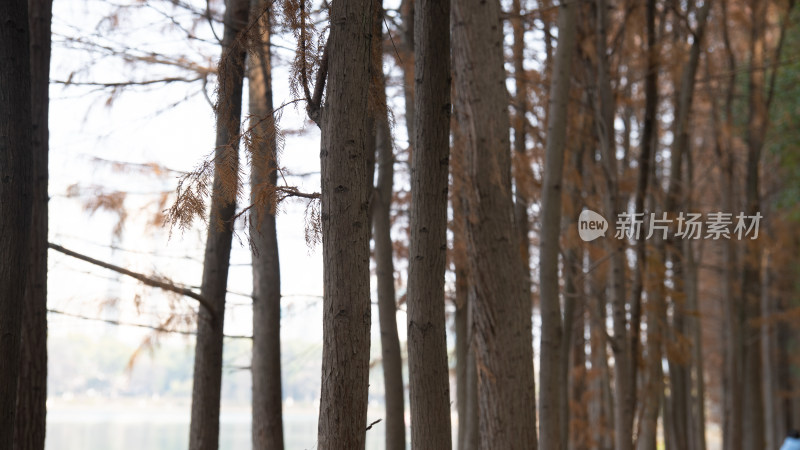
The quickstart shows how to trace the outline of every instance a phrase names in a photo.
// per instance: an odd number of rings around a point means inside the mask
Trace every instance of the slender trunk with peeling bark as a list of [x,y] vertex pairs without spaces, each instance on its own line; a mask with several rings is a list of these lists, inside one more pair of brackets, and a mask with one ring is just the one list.
[[249,111],[254,132],[258,137],[251,145],[251,203],[259,206],[254,208],[250,220],[250,236],[252,244],[253,302],[253,348],[251,369],[252,383],[252,444],[254,450],[284,449],[282,409],[281,356],[280,326],[281,318],[281,282],[275,211],[277,206],[273,194],[277,181],[277,141],[272,88],[272,51],[271,47],[272,23],[272,8],[267,6],[266,0],[251,0],[251,16],[255,21],[258,14],[263,14],[256,23],[258,40],[254,40],[248,62]]
[[243,83],[245,68],[245,47],[236,39],[248,20],[249,0],[228,0],[226,4],[224,33],[222,47],[223,57],[220,70],[225,71],[220,78],[218,95],[214,181],[211,197],[211,208],[204,260],[201,290],[201,296],[210,302],[213,312],[202,305],[199,311],[194,368],[189,446],[190,450],[217,450],[219,441],[219,418],[222,372],[223,333],[228,273],[232,239],[233,221],[236,210],[236,199],[229,196],[224,192],[237,192],[222,184],[237,183],[238,162],[239,138]]
[[33,189],[31,240],[28,256],[29,271],[26,281],[21,334],[20,376],[17,394],[17,411],[14,450],[44,450],[46,426],[47,374],[47,263],[48,241],[48,172],[49,132],[48,127],[52,0],[29,0],[32,114]]
[[370,227],[368,213],[372,188],[370,180],[375,167],[369,163],[374,149],[367,146],[367,116],[372,52],[371,39],[375,0],[341,0],[331,3],[330,18],[331,27],[328,42],[328,81],[321,122],[321,219],[323,254],[323,340],[322,383],[318,430],[318,446],[319,450],[344,449],[363,450],[365,445],[369,374],[371,311],[369,253]]

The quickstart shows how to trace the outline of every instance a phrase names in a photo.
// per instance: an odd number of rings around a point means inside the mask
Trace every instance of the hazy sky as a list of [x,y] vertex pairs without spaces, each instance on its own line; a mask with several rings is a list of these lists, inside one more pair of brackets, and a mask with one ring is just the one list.
[[[214,149],[214,115],[203,95],[201,82],[130,88],[114,92],[93,87],[53,84],[51,88],[50,131],[50,240],[71,249],[143,273],[157,273],[187,285],[199,286],[205,238],[204,223],[184,233],[175,230],[170,240],[168,229],[146,226],[158,209],[159,192],[174,190],[178,180],[174,173],[161,178],[134,170],[125,173],[98,159],[136,163],[156,163],[182,172],[194,168]],[[160,11],[191,27],[191,16],[166,4],[152,2],[156,8],[139,6],[118,10],[116,27],[112,30],[106,17],[117,7],[100,0],[58,0],[54,2],[52,80],[80,82],[113,82],[150,79],[184,74],[168,67],[126,63],[117,58],[86,52],[84,42],[94,41],[109,47],[127,46],[133,53],[174,52],[202,64],[218,57],[219,48],[210,42],[186,41],[185,34],[171,27]],[[170,298],[159,290],[147,288],[114,273],[50,251],[49,308],[77,314],[108,317],[131,322],[156,324],[152,314],[166,314]],[[284,305],[283,339],[321,340],[322,248],[305,245],[305,200],[289,200],[281,204],[278,225]],[[289,106],[283,110],[281,127],[288,130],[306,129],[304,133],[287,135],[280,162],[289,173],[302,174],[319,171],[319,133],[315,125],[304,122],[304,110]],[[102,210],[90,215],[83,206],[96,190],[129,192],[124,201],[129,214],[120,240],[112,236],[118,217]],[[251,289],[250,255],[245,233],[240,233],[243,241],[234,240],[228,286],[231,291],[248,294]],[[225,328],[228,334],[250,334],[252,326],[248,297],[229,294]],[[109,333],[109,326],[50,314],[50,336],[57,339],[60,334],[74,332]],[[292,55],[281,49],[274,76],[276,106],[292,99],[288,91],[288,75],[281,63]],[[319,191],[319,175],[285,177],[287,182],[306,192]],[[114,333],[131,340],[140,340],[147,331],[128,327],[112,327]],[[197,37],[213,39],[205,21],[196,26]],[[99,303],[118,297],[117,308],[99,308]],[[69,187],[79,185],[82,195],[70,198],[66,195]],[[401,335],[405,335],[405,315],[397,315]],[[137,294],[140,298],[140,316],[134,305]],[[107,248],[112,242],[123,251]],[[213,85],[207,86],[207,93],[213,96]],[[291,42],[277,41],[278,45],[291,46]],[[193,299],[182,301],[195,307]]]

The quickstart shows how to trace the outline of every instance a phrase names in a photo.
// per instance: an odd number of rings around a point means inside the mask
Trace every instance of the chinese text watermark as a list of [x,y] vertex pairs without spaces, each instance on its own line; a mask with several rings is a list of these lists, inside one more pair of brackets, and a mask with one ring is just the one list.
[[[649,239],[655,236],[659,236],[663,239],[667,239],[670,232],[674,230],[672,237],[682,239],[709,239],[714,240],[735,238],[740,240],[748,238],[754,240],[758,238],[760,220],[764,217],[758,212],[752,216],[741,212],[737,214],[721,212],[699,213],[687,213],[681,212],[675,217],[671,217],[665,212],[659,214],[653,213],[634,213],[622,212],[616,216],[616,230],[614,236],[617,240],[627,238],[632,240]],[[578,231],[581,239],[588,242],[605,235],[609,224],[603,216],[589,209],[584,209],[581,213],[578,220]]]

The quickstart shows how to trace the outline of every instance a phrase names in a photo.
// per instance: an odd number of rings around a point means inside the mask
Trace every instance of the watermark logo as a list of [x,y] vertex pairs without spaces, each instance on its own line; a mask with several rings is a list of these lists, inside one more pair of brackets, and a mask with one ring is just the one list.
[[578,224],[578,230],[581,240],[588,242],[605,235],[608,228],[608,223],[604,217],[593,211],[585,208],[580,214]]
[[[747,238],[754,240],[758,238],[760,221],[763,217],[758,211],[755,215],[747,215],[743,212],[734,216],[732,213],[712,212],[705,214],[680,212],[676,218],[670,218],[666,212],[660,214],[652,213],[648,214],[623,212],[617,215],[614,238],[619,239],[625,239],[638,240],[642,237],[649,239],[656,235],[660,235],[661,239],[667,239],[670,232],[674,231],[672,236],[677,239],[709,239],[714,240],[735,238],[739,240]],[[588,242],[605,235],[608,225],[605,218],[592,210],[584,209],[581,213],[578,220],[578,229],[581,239]]]

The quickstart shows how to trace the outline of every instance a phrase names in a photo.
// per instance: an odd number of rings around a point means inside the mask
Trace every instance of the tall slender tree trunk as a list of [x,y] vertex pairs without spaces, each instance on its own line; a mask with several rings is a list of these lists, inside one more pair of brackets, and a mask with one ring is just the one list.
[[[662,388],[662,372],[661,341],[659,322],[665,314],[663,303],[663,293],[652,293],[648,293],[648,305],[645,312],[647,327],[647,349],[645,383],[643,391],[643,411],[637,438],[637,450],[656,450],[657,426]],[[658,101],[658,53],[656,45],[655,17],[656,13],[656,0],[648,0],[646,6],[647,48],[647,63],[645,77],[645,113],[642,139],[639,174],[635,203],[635,212],[643,212],[647,190],[651,183],[650,175],[655,173],[651,167],[651,160],[657,149],[657,125],[656,116]],[[633,292],[633,302],[640,302],[645,279],[647,255],[644,238],[637,241],[637,261]],[[663,266],[651,270],[663,274]],[[663,290],[659,284],[654,290]],[[659,282],[663,284],[663,277],[659,277]]]
[[17,411],[14,450],[44,450],[46,426],[47,374],[47,299],[48,179],[49,127],[48,129],[51,37],[52,0],[29,0],[32,129],[33,177],[31,239],[28,257],[29,270],[25,290],[21,333],[20,374],[17,397]]
[[500,5],[498,1],[458,0],[453,3],[453,48],[457,99],[457,113],[465,135],[465,166],[468,174],[466,204],[469,219],[467,229],[470,270],[476,292],[475,301],[470,303],[471,319],[479,378],[478,393],[480,408],[480,436],[482,448],[531,449],[536,445],[535,422],[531,309],[530,296],[525,292],[523,268],[519,250],[518,234],[513,221],[513,205],[511,189],[508,96],[504,83],[505,77],[502,49],[503,39]]
[[[695,37],[689,52],[689,58],[681,74],[679,89],[676,94],[674,138],[672,147],[671,164],[665,209],[669,214],[674,214],[683,195],[686,177],[683,176],[683,162],[690,160],[690,124],[695,87],[695,79],[698,68],[708,14],[712,1],[703,4],[697,15],[697,27],[694,33]],[[669,400],[673,417],[673,431],[676,445],[690,449],[694,448],[691,432],[693,426],[690,406],[691,388],[690,372],[692,359],[691,355],[684,361],[669,360],[670,390]],[[671,297],[673,303],[672,328],[676,336],[681,337],[688,334],[686,289],[684,277],[686,262],[679,244],[672,235],[667,242],[667,257],[672,263],[673,271]]]
[[[743,311],[739,296],[734,294],[735,290],[734,283],[737,264],[737,247],[732,239],[722,245],[722,307],[724,311],[722,337],[724,345],[724,372],[721,396],[723,400],[723,450],[740,450],[742,446],[742,398],[741,394],[743,345],[741,325]],[[723,184],[721,204],[723,211],[732,211],[734,191],[733,187],[734,167],[734,159],[732,131],[734,127],[733,104],[736,93],[736,81],[737,65],[729,34],[727,2],[723,1],[720,5],[722,14],[720,19],[728,72],[727,87],[724,102],[725,121],[722,127],[715,125],[723,131],[717,133],[717,152],[723,171]]]
[[412,161],[410,229],[411,233],[408,282],[408,341],[412,447],[416,449],[452,449],[451,438],[449,380],[444,303],[444,282],[447,242],[447,218],[451,75],[448,55],[450,47],[450,3],[427,0],[416,0],[415,13],[415,153]]
[[564,333],[561,314],[559,290],[559,245],[561,221],[563,171],[572,62],[575,51],[576,29],[576,8],[573,3],[563,3],[559,8],[559,41],[556,52],[549,104],[548,125],[542,198],[540,244],[540,306],[542,318],[540,384],[540,436],[542,449],[558,450],[566,447],[566,443],[562,441],[562,420],[566,419],[567,413],[561,408],[566,408],[567,385],[564,381],[568,373],[563,373],[565,354],[561,342]]
[[13,447],[19,374],[21,330],[26,282],[30,268],[28,255],[30,251],[34,174],[34,164],[31,98],[31,71],[29,21],[27,0],[8,0],[0,3],[0,121],[0,356],[0,444],[0,448],[9,449]]
[[466,191],[465,181],[467,176],[464,164],[464,135],[457,119],[451,120],[452,146],[450,165],[452,178],[451,201],[453,216],[453,259],[456,278],[456,311],[455,315],[457,391],[458,433],[457,450],[476,450],[480,447],[478,406],[477,397],[477,371],[473,346],[469,302],[474,301],[475,293],[469,271],[467,229]]
[[[745,317],[742,326],[744,341],[744,394],[743,446],[744,450],[753,450],[765,448],[764,402],[761,372],[761,341],[758,328],[752,325],[751,321],[760,317],[761,267],[761,246],[758,241],[748,240],[744,243],[743,259],[744,271],[742,278],[742,292]],[[745,181],[745,210],[748,215],[755,215],[760,210],[759,177],[760,160],[767,124],[767,107],[764,98],[764,72],[760,70],[750,70],[748,80],[749,97],[748,101],[749,111],[746,136],[747,146],[747,161]],[[763,67],[765,59],[764,54],[764,25],[766,14],[766,5],[762,2],[750,1],[753,20],[750,39],[750,67]]]
[[211,199],[211,208],[204,260],[201,294],[214,307],[213,312],[201,305],[199,312],[195,354],[189,446],[190,450],[216,450],[218,446],[225,302],[234,216],[236,211],[236,200],[234,196],[236,189],[230,189],[230,183],[237,183],[240,121],[242,102],[243,79],[245,70],[245,47],[237,39],[248,20],[249,0],[227,0],[224,18],[225,27],[222,45],[222,56],[217,108],[214,181]]
[[[590,426],[586,394],[587,390],[586,320],[588,283],[584,274],[585,250],[581,240],[574,239],[575,234],[569,234],[572,238],[565,254],[564,287],[564,327],[566,339],[562,339],[562,351],[566,356],[564,360],[564,369],[565,377],[568,381],[568,395],[561,400],[565,403],[565,415],[562,419],[562,442],[566,442],[566,448],[570,450],[588,449],[590,445]],[[588,141],[579,140],[575,150],[570,152],[569,169],[565,177],[565,184],[568,194],[568,201],[565,205],[565,215],[562,221],[577,232],[575,219],[579,214],[582,202],[584,167],[584,158],[587,153]],[[583,114],[579,116],[577,128],[591,136],[592,126],[591,115]],[[581,72],[577,70],[576,79],[581,80]]]
[[328,48],[328,81],[321,126],[321,212],[324,273],[322,386],[318,430],[318,446],[320,450],[343,449],[364,450],[369,379],[370,327],[371,320],[369,252],[370,230],[368,212],[372,188],[370,180],[375,165],[369,163],[374,149],[367,146],[367,118],[371,63],[371,40],[374,0],[342,0],[331,3]]
[[[608,366],[607,339],[606,325],[607,319],[607,301],[603,287],[606,280],[597,272],[592,277],[590,288],[592,295],[588,296],[589,309],[598,312],[590,315],[590,340],[591,362],[593,374],[589,389],[593,392],[592,403],[589,409],[589,420],[593,424],[591,439],[594,448],[600,450],[609,450],[613,449],[614,407],[611,391],[610,371]],[[590,267],[594,259],[590,253],[589,257]]]
[[[528,79],[524,68],[525,54],[525,22],[523,18],[523,0],[512,0],[511,22],[513,33],[513,44],[512,48],[515,86],[515,95],[513,101],[514,111],[512,123],[514,132],[512,165],[515,188],[514,219],[519,238],[520,254],[522,259],[525,290],[530,296],[531,288],[530,251],[530,243],[529,234],[530,226],[528,212],[531,196],[531,187],[533,183],[533,176],[527,151],[527,143]],[[536,420],[536,408],[534,404],[534,423]],[[534,442],[538,444],[538,438],[534,435]],[[536,426],[532,432],[537,433]]]
[[[760,316],[761,266],[762,247],[760,241],[747,239],[744,243],[743,248],[742,302],[744,309],[744,320],[742,327],[744,342],[744,372],[743,385],[744,389],[743,410],[743,450],[764,449],[765,443],[764,403],[762,381],[760,336],[758,328],[751,323]],[[768,107],[764,97],[765,77],[763,70],[750,70],[748,80],[748,121],[746,133],[747,153],[747,160],[745,184],[745,212],[752,217],[760,211],[760,159],[768,123]],[[766,7],[766,3],[754,0],[750,2],[753,23],[751,27],[750,46],[750,67],[764,67]]]
[[765,434],[765,448],[777,448],[781,443],[780,436],[776,433],[778,419],[775,414],[778,401],[775,383],[775,362],[773,348],[774,327],[772,313],[772,299],[770,293],[770,255],[768,249],[763,254],[762,275],[762,283],[760,295],[760,310],[762,321],[760,329],[762,368],[764,408]]
[[[623,239],[614,239],[607,248],[612,253],[610,260],[609,301],[611,305],[613,327],[612,348],[614,355],[614,405],[615,449],[620,450],[632,450],[633,422],[636,401],[635,370],[628,327],[625,277],[626,257],[624,251],[625,246]],[[598,116],[597,129],[602,156],[603,171],[606,179],[603,200],[607,215],[613,217],[620,211],[624,200],[619,188],[619,165],[616,154],[615,121],[615,103],[610,76],[610,69],[607,51],[608,3],[604,0],[597,0],[595,5],[596,23],[596,37],[598,42],[597,69],[597,82],[598,90],[595,110]]]
[[265,0],[251,0],[251,17],[256,21],[256,36],[260,37],[252,43],[247,69],[250,121],[258,138],[251,141],[251,203],[260,206],[253,209],[250,221],[250,236],[252,245],[253,301],[253,349],[251,369],[252,381],[252,442],[254,450],[284,449],[282,411],[281,355],[280,327],[281,317],[281,280],[275,210],[277,206],[273,193],[277,183],[277,141],[272,88],[272,51],[271,47],[272,23],[272,9]]
[[[372,213],[372,221],[376,270],[379,319],[386,412],[386,450],[406,450],[406,439],[404,386],[401,349],[398,333],[396,314],[397,310],[393,258],[393,244],[391,236],[391,211],[394,171],[394,158],[393,145],[386,107],[385,79],[382,67],[382,58],[377,58],[373,63],[373,80],[376,81],[375,91],[379,104],[374,131],[376,136],[377,172],[376,194],[373,198]],[[377,20],[373,21],[373,55],[380,55],[382,43],[383,8],[376,11]]]

